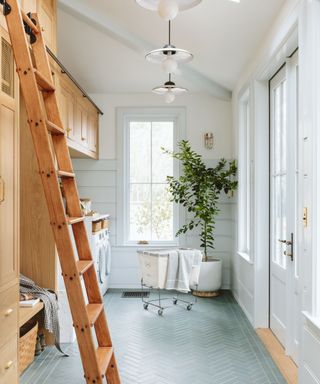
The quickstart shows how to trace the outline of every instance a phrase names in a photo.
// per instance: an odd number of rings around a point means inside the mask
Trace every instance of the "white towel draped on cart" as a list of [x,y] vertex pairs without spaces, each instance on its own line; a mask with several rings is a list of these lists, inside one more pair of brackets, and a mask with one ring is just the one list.
[[176,250],[170,250],[168,253],[168,265],[167,270],[166,289],[171,290],[175,290],[186,293],[190,291],[190,285],[197,285],[199,277],[201,261],[202,261],[202,255],[201,251],[193,249],[180,249]]

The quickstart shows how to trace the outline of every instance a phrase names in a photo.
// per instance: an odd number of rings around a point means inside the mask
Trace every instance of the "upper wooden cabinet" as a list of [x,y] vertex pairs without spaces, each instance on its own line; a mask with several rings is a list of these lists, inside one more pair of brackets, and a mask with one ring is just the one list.
[[43,30],[44,39],[46,44],[52,52],[56,53],[57,47],[56,35],[57,15],[57,7],[56,0],[21,0],[21,6],[27,13],[32,12],[37,12],[41,26]]
[[70,152],[72,157],[89,157],[94,159],[98,159],[98,149],[97,145],[98,141],[99,116],[99,112],[95,106],[89,101],[67,75],[61,72],[61,70],[57,70],[55,73],[57,94],[60,110],[61,117],[63,125],[67,132],[67,139]]

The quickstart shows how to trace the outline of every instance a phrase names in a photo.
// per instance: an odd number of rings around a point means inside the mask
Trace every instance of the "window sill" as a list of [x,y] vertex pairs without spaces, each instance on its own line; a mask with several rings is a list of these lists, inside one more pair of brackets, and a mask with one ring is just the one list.
[[302,313],[305,318],[309,324],[311,324],[314,329],[317,333],[319,336],[320,334],[320,319],[313,316],[308,312],[307,311],[303,311]]
[[249,264],[252,265],[254,264],[249,255],[250,254],[246,254],[248,253],[238,251],[237,254]]
[[181,247],[182,245],[175,243],[170,244],[166,243],[167,244],[119,244],[114,246],[114,248],[121,249],[167,249]]

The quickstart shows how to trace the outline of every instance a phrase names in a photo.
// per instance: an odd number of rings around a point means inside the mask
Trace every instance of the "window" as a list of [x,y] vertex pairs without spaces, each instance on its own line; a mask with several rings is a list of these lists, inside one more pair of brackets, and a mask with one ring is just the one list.
[[240,121],[240,137],[239,144],[240,142],[239,153],[239,231],[238,238],[239,242],[238,246],[239,254],[245,258],[250,260],[251,238],[250,239],[251,229],[251,144],[250,121],[250,112],[249,93],[247,92],[240,102],[240,111],[239,115]]
[[179,211],[177,206],[171,202],[166,180],[167,176],[178,176],[178,164],[167,154],[163,153],[162,147],[171,151],[176,149],[176,143],[180,140],[181,132],[181,115],[168,110],[154,111],[144,111],[133,113],[127,113],[121,109],[119,116],[122,134],[119,138],[120,143],[121,163],[118,181],[122,187],[122,196],[118,195],[118,209],[120,218],[118,240],[119,245],[135,245],[139,244],[158,245],[177,245],[178,240],[175,236],[179,222]]

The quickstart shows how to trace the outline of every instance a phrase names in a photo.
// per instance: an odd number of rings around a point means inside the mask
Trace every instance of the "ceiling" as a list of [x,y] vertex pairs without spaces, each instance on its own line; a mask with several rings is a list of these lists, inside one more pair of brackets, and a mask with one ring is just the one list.
[[[91,93],[146,92],[165,81],[166,77],[156,65],[145,62],[144,55],[150,49],[161,48],[167,41],[167,33],[168,25],[155,13],[139,7],[134,0],[59,0],[58,23],[58,55],[83,86]],[[254,55],[285,0],[241,0],[240,5],[226,0],[203,0],[199,6],[179,14],[172,24],[172,43],[178,47],[190,50],[195,56],[194,61],[184,67],[179,76],[176,76],[176,82],[195,92],[209,92],[219,97],[227,99],[244,69]]]

